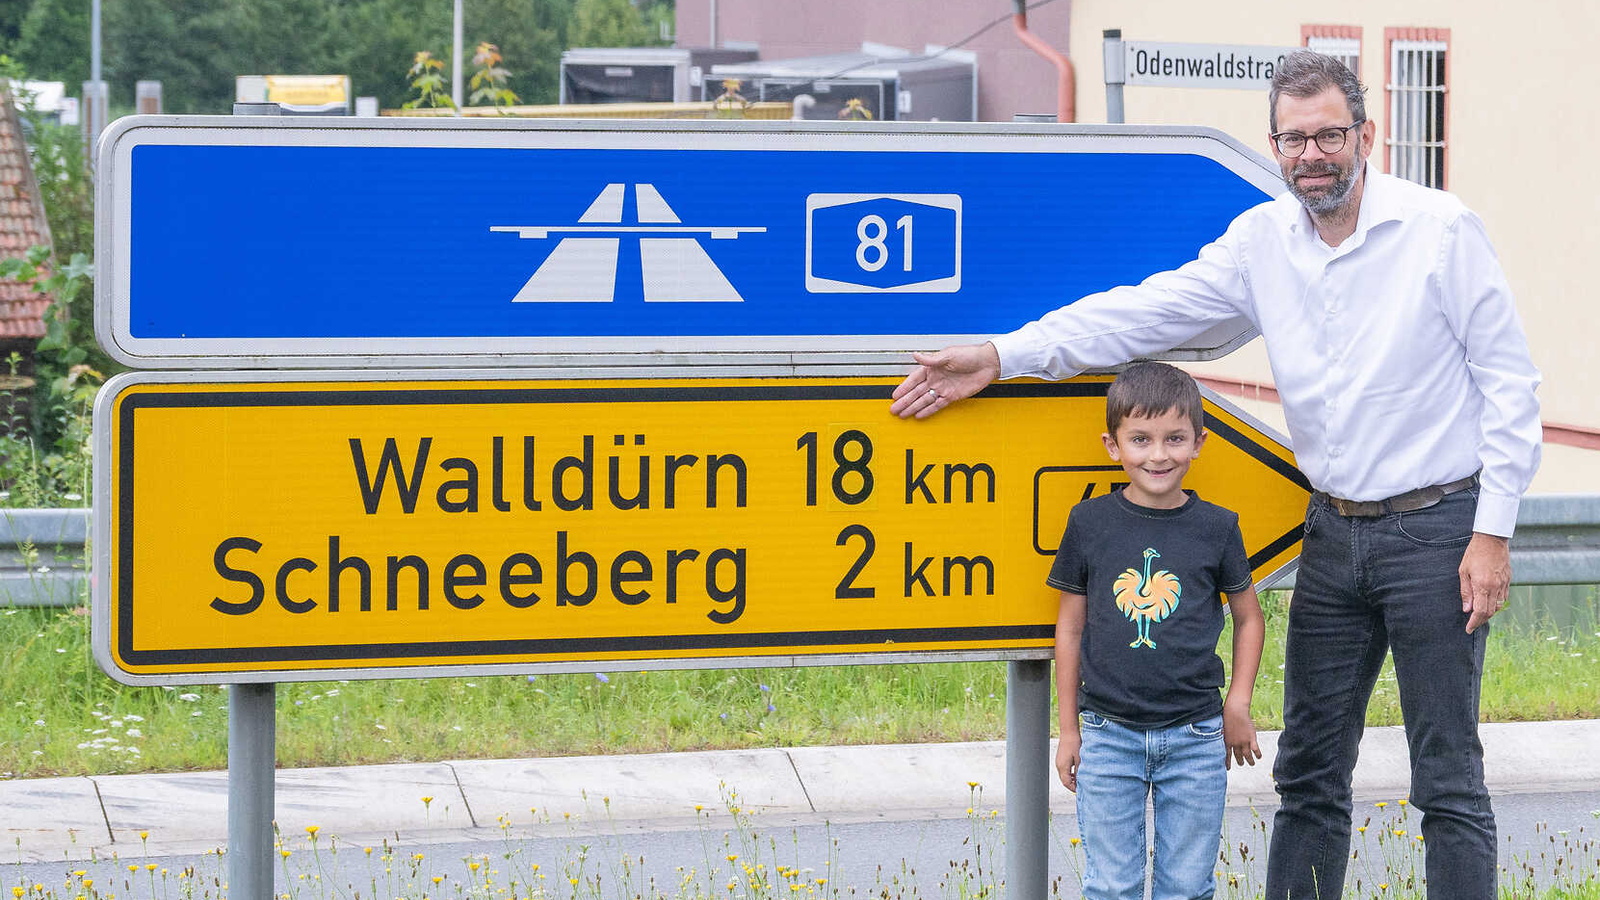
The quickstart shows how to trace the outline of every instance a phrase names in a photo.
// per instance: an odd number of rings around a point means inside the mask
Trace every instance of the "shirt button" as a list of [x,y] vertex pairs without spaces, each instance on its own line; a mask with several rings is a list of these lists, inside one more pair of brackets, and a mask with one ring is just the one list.
[[1342,448],[1337,446],[1330,448],[1329,455],[1333,457],[1338,457],[1342,455]]

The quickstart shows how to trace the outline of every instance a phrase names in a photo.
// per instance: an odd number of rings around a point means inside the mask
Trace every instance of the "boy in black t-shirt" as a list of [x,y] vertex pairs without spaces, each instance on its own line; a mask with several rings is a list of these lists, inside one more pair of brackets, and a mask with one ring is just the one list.
[[[1083,892],[1091,900],[1143,898],[1146,875],[1145,799],[1153,795],[1155,830],[1152,897],[1158,900],[1212,897],[1226,791],[1226,770],[1234,762],[1254,764],[1260,753],[1249,708],[1263,643],[1264,625],[1236,515],[1183,490],[1182,480],[1205,440],[1200,393],[1191,376],[1163,363],[1139,363],[1125,370],[1108,390],[1106,448],[1129,476],[1126,488],[1074,506],[1047,583],[1063,592],[1055,637],[1061,734],[1056,764],[1063,783],[1077,794],[1078,821],[1086,852]],[[1223,627],[1223,592],[1234,619],[1232,683],[1223,701],[1224,667],[1215,650]]]

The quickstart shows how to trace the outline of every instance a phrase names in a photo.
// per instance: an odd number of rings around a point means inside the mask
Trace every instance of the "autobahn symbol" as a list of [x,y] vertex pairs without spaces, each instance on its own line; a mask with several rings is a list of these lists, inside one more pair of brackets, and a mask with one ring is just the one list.
[[492,226],[490,231],[515,233],[522,239],[544,240],[559,235],[559,243],[514,297],[513,302],[582,302],[607,303],[615,301],[618,263],[624,237],[637,235],[645,302],[742,302],[743,298],[702,247],[698,236],[707,235],[714,240],[734,239],[744,233],[763,233],[765,226],[707,226],[685,225],[652,184],[634,183],[635,224],[623,224],[627,184],[609,183],[573,225]]

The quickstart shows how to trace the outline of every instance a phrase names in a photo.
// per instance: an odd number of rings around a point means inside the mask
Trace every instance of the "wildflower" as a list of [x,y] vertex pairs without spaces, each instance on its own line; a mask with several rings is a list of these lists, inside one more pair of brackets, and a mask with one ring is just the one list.
[[139,836],[142,841],[148,840],[149,834],[148,830],[142,830],[139,832]]
[[975,789],[979,787],[980,783],[976,781],[967,782],[969,789]]
[[365,847],[363,851],[365,855],[370,856],[373,852],[373,848],[369,846]]
[[758,687],[760,691],[766,693],[771,691],[771,689],[768,685],[764,684],[759,684]]
[[1072,837],[1069,842],[1071,846],[1075,847],[1081,845],[1081,838],[1077,837]]
[[432,796],[424,796],[420,798],[422,803],[424,804],[425,808],[430,805],[433,798]]
[[729,854],[726,858],[728,862],[732,863],[736,861],[738,858],[737,854]]
[[1397,801],[1399,806],[1403,807],[1408,804],[1408,799],[1402,798]]
[[1388,801],[1380,801],[1376,803],[1376,808],[1384,808],[1388,805]]
[[443,876],[436,875],[432,877],[432,882],[436,885],[440,884],[443,880]]
[[281,857],[285,859],[289,858],[292,855],[292,851],[283,848],[280,852]]
[[602,673],[595,673],[595,678],[600,682],[605,684],[609,684],[609,678],[606,674]]
[[314,839],[321,827],[317,825],[308,825],[305,829],[309,836]]
[[1402,829],[1394,829],[1393,834],[1398,837],[1402,837],[1406,836],[1406,831]]

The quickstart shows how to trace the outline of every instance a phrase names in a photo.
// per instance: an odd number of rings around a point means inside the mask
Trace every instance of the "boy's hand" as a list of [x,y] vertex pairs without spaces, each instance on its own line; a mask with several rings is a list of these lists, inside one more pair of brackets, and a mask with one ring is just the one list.
[[1248,764],[1253,766],[1262,755],[1257,740],[1256,730],[1250,718],[1248,708],[1224,707],[1224,737],[1226,748],[1226,767],[1230,770],[1235,763],[1241,765]]
[[1058,745],[1056,765],[1062,784],[1070,791],[1076,792],[1078,768],[1081,760],[1081,735],[1075,721],[1069,728],[1063,728]]

